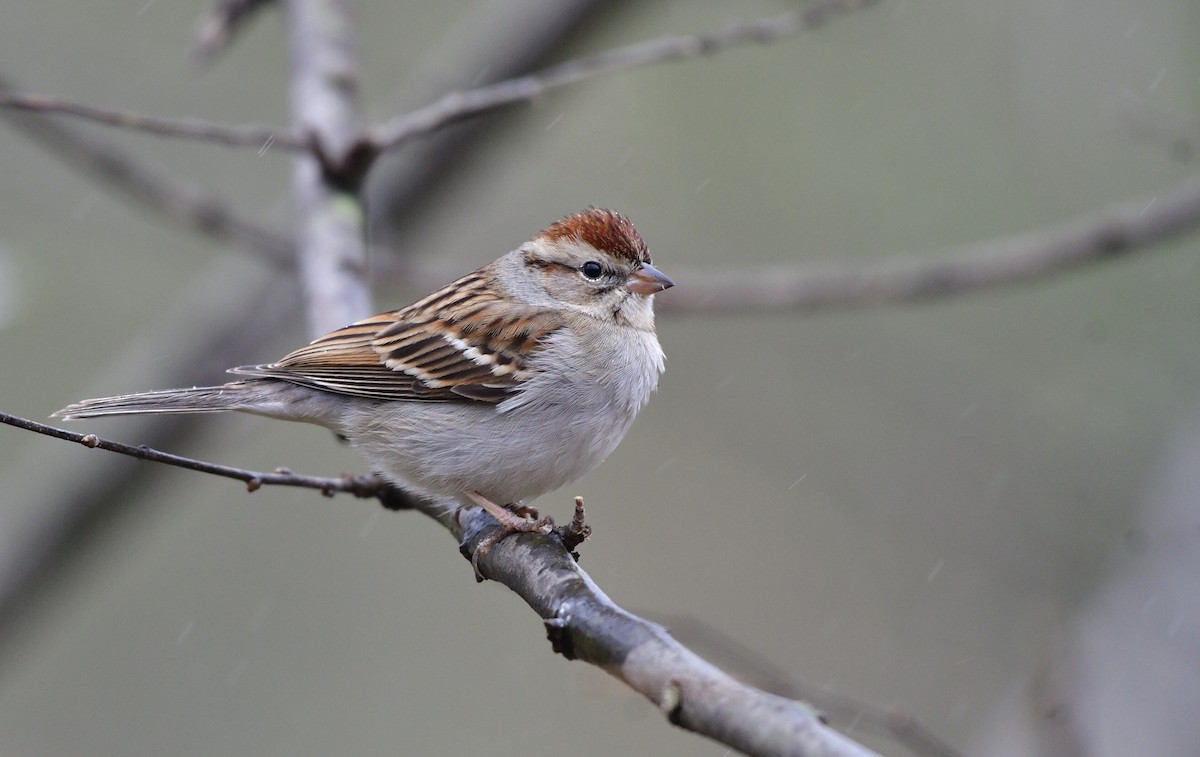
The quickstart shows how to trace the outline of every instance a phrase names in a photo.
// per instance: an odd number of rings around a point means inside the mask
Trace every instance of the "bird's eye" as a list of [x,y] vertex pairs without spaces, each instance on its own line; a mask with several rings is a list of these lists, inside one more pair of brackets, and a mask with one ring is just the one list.
[[593,261],[587,261],[580,267],[580,271],[584,277],[590,280],[596,280],[600,278],[604,271],[603,267],[599,262]]

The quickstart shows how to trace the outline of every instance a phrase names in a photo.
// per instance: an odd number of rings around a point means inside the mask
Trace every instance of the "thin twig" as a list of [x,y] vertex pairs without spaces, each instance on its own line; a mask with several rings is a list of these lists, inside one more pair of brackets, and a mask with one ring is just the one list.
[[185,118],[176,119],[94,106],[65,99],[38,94],[0,91],[0,106],[43,113],[69,115],[107,125],[163,136],[191,139],[229,146],[261,148],[265,146],[288,152],[307,152],[311,150],[310,141],[280,128],[267,126],[218,124],[199,119]]
[[[259,253],[269,262],[277,266],[294,266],[293,242],[285,235],[238,214],[223,201],[180,184],[104,139],[41,113],[0,109],[0,116],[30,139],[43,144],[51,155],[70,166],[83,169],[103,182],[106,190],[116,190],[159,213],[209,237],[241,244]],[[0,74],[0,91],[12,88],[6,78]]]
[[0,412],[0,422],[37,433],[78,443],[89,448],[97,448],[140,459],[238,480],[245,483],[248,491],[253,492],[265,485],[287,486],[314,489],[329,497],[340,492],[352,494],[359,498],[379,498],[392,509],[405,509],[396,506],[395,490],[386,482],[374,476],[357,476],[323,477],[298,474],[282,469],[271,472],[260,472],[212,463],[160,451],[143,445],[135,446],[102,438],[94,434],[81,434],[5,413]]
[[[546,64],[572,37],[587,30],[589,18],[615,13],[632,0],[486,0],[475,3],[459,24],[430,44],[428,54],[412,75],[413,82],[401,85],[402,101],[412,103],[429,102],[449,90],[475,87],[527,73]],[[430,209],[446,200],[446,193],[430,191],[433,183],[444,187],[463,177],[476,163],[474,151],[480,146],[477,136],[481,130],[502,128],[502,118],[491,118],[459,124],[458,128],[441,130],[404,149],[388,152],[372,171],[368,201],[372,226],[369,237],[382,246],[402,248],[404,244],[393,241],[395,231],[428,219]],[[395,260],[395,255],[372,255],[373,262]]]
[[820,25],[836,14],[850,11],[873,4],[873,0],[824,0],[806,10],[735,23],[705,34],[664,36],[563,63],[537,73],[462,92],[450,93],[428,106],[394,118],[373,130],[372,142],[379,151],[387,151],[450,124],[500,107],[532,100],[546,92],[580,82],[632,69],[715,54],[731,47],[755,43],[764,44],[795,35]]
[[[729,48],[752,43],[765,44],[820,26],[834,16],[872,5],[877,0],[823,0],[805,10],[731,24],[706,34],[664,36],[560,64],[537,74],[520,77],[463,92],[451,93],[430,105],[395,118],[371,130],[366,139],[361,131],[331,142],[329,133],[316,140],[302,127],[293,131],[267,126],[218,124],[198,119],[175,119],[94,106],[40,94],[0,92],[0,106],[75,116],[100,123],[166,136],[199,140],[232,146],[270,146],[287,152],[316,154],[328,168],[352,169],[360,178],[378,154],[456,122],[505,106],[534,99],[547,91],[631,69],[714,54]],[[352,91],[353,76],[342,78],[350,69],[337,71],[326,83],[332,90]],[[344,47],[331,59],[338,66],[345,61]],[[322,16],[321,23],[339,15]],[[339,34],[345,34],[346,25],[341,25]]]

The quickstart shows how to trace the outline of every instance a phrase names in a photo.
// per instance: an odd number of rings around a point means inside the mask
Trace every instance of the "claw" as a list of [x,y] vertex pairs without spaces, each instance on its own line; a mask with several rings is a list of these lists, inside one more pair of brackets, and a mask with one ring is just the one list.
[[479,560],[486,556],[495,545],[512,534],[529,532],[547,534],[553,529],[554,523],[552,518],[548,517],[537,519],[537,510],[521,505],[515,512],[505,507],[498,505],[477,492],[468,492],[467,496],[476,504],[493,516],[500,523],[501,528],[490,532],[481,539],[472,556],[471,560],[477,582],[485,580],[479,568]]

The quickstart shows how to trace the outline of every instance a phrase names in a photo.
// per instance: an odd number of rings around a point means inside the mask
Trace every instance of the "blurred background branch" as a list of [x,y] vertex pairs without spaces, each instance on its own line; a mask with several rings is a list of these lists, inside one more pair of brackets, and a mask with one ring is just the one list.
[[[360,177],[347,178],[331,175],[320,155],[310,153],[295,156],[293,196],[296,207],[299,274],[304,290],[310,337],[314,338],[371,315],[371,296],[366,282],[365,218]],[[285,0],[284,5],[291,51],[293,132],[306,135],[325,152],[341,156],[358,137],[363,124],[359,98],[359,57],[357,34],[350,3],[339,0]]]

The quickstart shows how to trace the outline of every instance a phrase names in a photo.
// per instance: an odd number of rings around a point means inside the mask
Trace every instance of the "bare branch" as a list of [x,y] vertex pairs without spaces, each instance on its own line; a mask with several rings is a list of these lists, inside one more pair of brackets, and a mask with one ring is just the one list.
[[[431,101],[450,89],[476,87],[529,72],[541,66],[575,34],[587,30],[589,17],[616,12],[622,4],[611,0],[488,0],[476,4],[455,28],[431,44],[429,52],[413,74],[413,82],[403,87],[403,101],[415,103]],[[370,239],[389,247],[392,231],[427,217],[425,211],[446,199],[444,193],[430,191],[430,183],[446,186],[470,169],[479,130],[501,128],[501,119],[495,118],[459,124],[458,128],[442,130],[402,150],[393,150],[385,155],[372,172],[368,202],[372,210]],[[373,261],[394,260],[394,255],[372,256]]]
[[[292,153],[315,153],[327,170],[346,171],[360,181],[379,154],[456,122],[496,108],[531,100],[549,90],[631,69],[714,54],[731,47],[753,43],[766,44],[824,24],[832,16],[872,5],[877,0],[823,0],[805,10],[732,24],[707,34],[665,36],[560,64],[545,71],[464,92],[451,93],[425,108],[397,117],[371,130],[368,138],[356,122],[353,129],[337,135],[318,129],[319,139],[315,141],[307,128],[317,124],[301,122],[293,132],[270,126],[216,124],[198,119],[174,119],[94,106],[44,95],[0,92],[0,107],[69,115],[105,124],[165,136],[198,140],[233,146],[271,147]],[[356,94],[356,65],[346,7],[333,1],[329,13],[314,13],[300,25],[293,23],[292,30],[310,44],[325,34],[338,41],[328,48],[332,56],[302,54],[303,48],[293,36],[293,54],[331,67],[332,78],[324,82],[329,92],[339,92],[337,99]],[[225,23],[235,21],[258,2],[231,0],[219,7],[210,36],[219,37]],[[288,2],[291,18],[308,3]],[[294,71],[299,75],[301,60],[293,57]],[[306,100],[316,90],[307,89]],[[304,77],[313,84],[317,78]]]
[[[871,751],[826,726],[816,712],[806,704],[767,693],[740,683],[684,647],[663,627],[639,617],[614,604],[579,567],[557,535],[523,534],[506,537],[479,559],[479,566],[487,577],[502,583],[524,599],[544,620],[553,647],[559,654],[598,666],[653,702],[671,723],[752,755],[872,755]],[[451,520],[467,557],[498,527],[493,519],[479,509],[459,510]]]
[[[239,215],[223,202],[173,181],[109,142],[38,112],[23,113],[0,109],[0,116],[30,139],[42,143],[53,156],[74,167],[83,169],[103,182],[106,188],[118,190],[140,203],[207,236],[244,245],[260,253],[271,263],[277,265],[293,265],[293,247],[291,240],[282,234]],[[4,77],[0,75],[0,91],[12,88]]]
[[671,274],[683,285],[658,299],[661,310],[714,313],[719,312],[807,311],[854,307],[858,308],[933,299],[1050,278],[1084,267],[1150,250],[1154,245],[1195,231],[1200,225],[1200,176],[1151,198],[1128,201],[1072,220],[1041,233],[1010,236],[964,247],[941,259],[930,262],[883,265],[855,270],[813,270],[807,267],[781,267],[745,272],[690,272],[671,269]]
[[[88,448],[97,448],[140,459],[243,481],[251,493],[265,485],[288,486],[315,489],[330,497],[339,492],[349,493],[359,498],[379,498],[390,509],[412,509],[416,500],[405,494],[401,494],[386,482],[374,476],[356,476],[324,477],[296,474],[284,469],[268,472],[259,472],[207,462],[159,451],[143,445],[135,446],[109,440],[90,434],[80,434],[1,412],[0,422],[37,433],[79,443]],[[411,503],[400,506],[401,497],[409,497]]]
[[706,34],[665,36],[563,63],[538,73],[463,92],[453,92],[428,106],[394,118],[373,130],[372,142],[380,152],[389,150],[455,122],[501,107],[531,100],[549,91],[572,84],[650,65],[711,55],[732,47],[753,43],[764,44],[795,35],[820,25],[833,16],[873,4],[874,0],[824,0],[804,11],[796,11],[773,17],[735,23]]
[[236,126],[213,123],[198,119],[173,119],[94,106],[45,95],[5,91],[0,93],[0,106],[43,113],[69,115],[103,124],[164,136],[191,139],[230,146],[270,147],[290,152],[304,152],[312,149],[307,140],[275,127],[263,126]]
[[[523,534],[506,537],[479,558],[480,571],[519,594],[544,620],[554,649],[569,659],[579,659],[606,670],[654,703],[673,724],[711,738],[746,753],[760,755],[873,755],[870,751],[827,727],[812,707],[741,684],[679,643],[664,628],[617,607],[578,566],[570,550],[591,531],[584,521],[582,501],[577,499],[575,516],[568,526],[546,534]],[[342,491],[361,498],[378,498],[388,509],[417,509],[434,517],[460,539],[460,551],[470,560],[481,543],[493,541],[500,524],[479,508],[453,510],[406,494],[374,476],[315,477],[285,471],[257,472],[203,461],[69,431],[1,412],[0,423],[128,456],[243,481],[251,492],[267,484],[317,489],[328,497]]]
[[199,64],[209,64],[219,52],[224,50],[236,33],[242,29],[258,10],[265,6],[271,0],[218,0],[214,9],[200,21],[188,55]]
[[[657,312],[729,313],[815,311],[884,306],[953,296],[1044,280],[1093,265],[1153,250],[1154,246],[1200,229],[1200,176],[1151,197],[1127,201],[1071,220],[1041,233],[1002,237],[962,247],[935,260],[909,263],[890,262],[856,269],[799,265],[717,271],[665,264],[680,285],[655,299]],[[376,267],[381,279],[397,281],[423,291],[440,286],[458,274],[448,267],[421,266]]]
[[669,627],[675,635],[690,646],[695,647],[715,658],[740,679],[775,695],[812,702],[835,725],[842,727],[853,723],[856,730],[890,738],[917,755],[924,757],[963,757],[962,753],[948,744],[909,713],[869,703],[830,688],[800,684],[782,674],[779,667],[760,652],[693,616],[668,615],[650,612],[646,614]]
[[345,155],[361,133],[356,38],[347,3],[336,0],[288,0],[285,4],[292,55],[292,105],[295,130],[313,134],[318,153],[297,156],[293,186],[300,220],[299,265],[305,289],[310,331],[314,337],[370,315],[370,297],[365,278],[365,215],[361,199],[361,173],[333,175],[323,155]]

